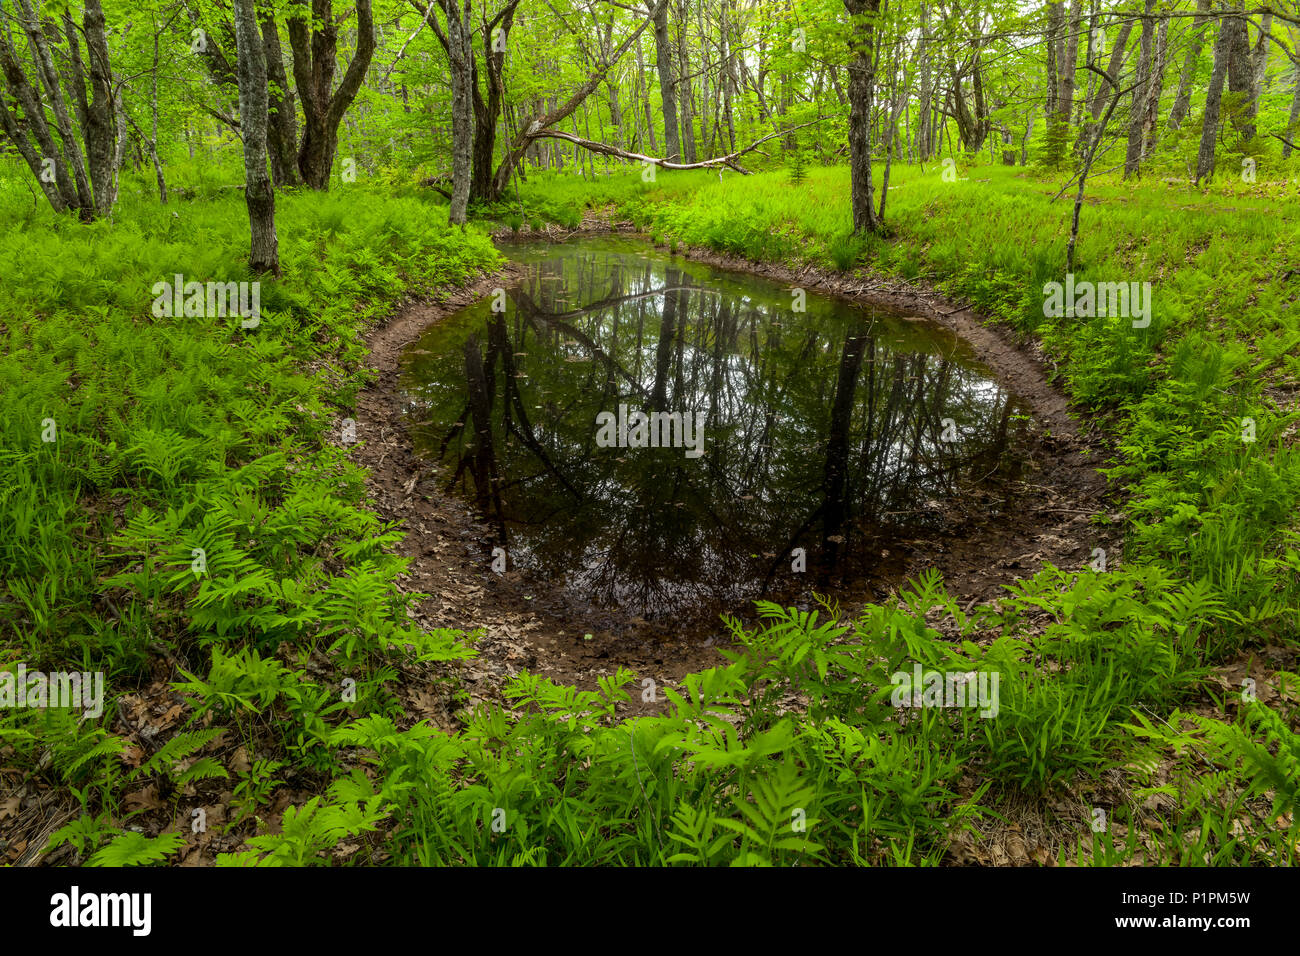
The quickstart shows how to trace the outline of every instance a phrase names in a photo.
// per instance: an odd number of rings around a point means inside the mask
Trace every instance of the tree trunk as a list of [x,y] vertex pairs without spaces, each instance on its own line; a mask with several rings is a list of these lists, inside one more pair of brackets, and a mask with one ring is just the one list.
[[1289,116],[1286,141],[1283,145],[1283,159],[1290,157],[1296,138],[1300,135],[1300,31],[1296,31],[1297,47],[1298,52],[1295,61],[1295,86]]
[[826,456],[823,477],[823,548],[828,566],[834,568],[843,537],[841,533],[849,517],[848,472],[848,457],[851,421],[869,330],[858,324],[848,330],[842,351],[828,432]]
[[1081,0],[1072,0],[1069,19],[1064,38],[1064,54],[1061,64],[1060,91],[1058,98],[1058,115],[1065,126],[1069,127],[1075,97],[1077,57],[1079,42],[1079,33],[1082,19]]
[[112,79],[104,16],[100,0],[86,0],[83,17],[83,27],[86,37],[92,98],[83,126],[91,187],[93,191],[96,214],[101,217],[109,216],[115,203],[117,191],[117,177],[122,155],[118,147],[118,109],[112,89]]
[[1199,185],[1202,179],[1213,175],[1215,164],[1215,148],[1218,134],[1221,99],[1228,66],[1232,37],[1229,27],[1230,19],[1220,19],[1219,30],[1214,49],[1214,59],[1210,83],[1208,87],[1195,182]]
[[[111,162],[111,178],[108,185],[110,194],[107,200],[109,208],[103,215],[109,215],[119,193],[120,179],[120,172],[125,163],[126,152],[129,142],[129,133],[127,116],[121,96],[116,97],[113,120],[115,124],[116,143]],[[137,142],[136,147],[138,165],[143,165],[143,156]],[[110,82],[115,79],[110,76]],[[119,83],[118,89],[122,89]]]
[[1079,134],[1075,139],[1074,151],[1076,168],[1085,155],[1091,134],[1092,124],[1086,117],[1088,108],[1092,101],[1096,82],[1097,60],[1101,53],[1101,46],[1099,40],[1104,43],[1104,31],[1099,27],[1100,15],[1100,0],[1089,0],[1090,8],[1088,19],[1086,55],[1085,65],[1088,72],[1088,83],[1086,89],[1078,99],[1075,122],[1080,128]]
[[1169,120],[1169,127],[1175,130],[1179,128],[1190,112],[1192,90],[1196,68],[1203,46],[1208,23],[1211,0],[1198,0],[1197,15],[1194,20],[1192,33],[1183,66],[1178,90]]
[[[710,105],[714,100],[711,94],[710,76],[708,70],[708,51],[704,15],[704,6],[701,2],[696,9],[698,35],[700,39],[701,83],[700,135],[698,145],[698,152],[706,157],[713,155],[710,144]],[[714,116],[718,115],[714,110]]]
[[[54,115],[56,128],[63,146],[62,154],[52,149],[45,153],[45,157],[54,160],[57,168],[68,162],[71,166],[76,191],[74,200],[68,205],[77,208],[82,219],[88,221],[95,217],[95,203],[81,147],[75,138],[72,123],[45,33],[31,6],[30,0],[18,0],[24,14],[22,25],[28,38],[39,81],[36,87],[43,86],[51,109]],[[39,99],[34,99],[30,107],[24,102],[24,111],[29,119],[39,112],[43,114]],[[79,94],[84,98],[84,87]],[[102,132],[102,123],[98,128]]]
[[[371,0],[356,0],[357,26],[356,52],[337,90],[333,90],[338,42],[338,24],[332,13],[332,0],[312,0],[310,21],[305,15],[290,16],[288,22],[294,76],[304,115],[302,138],[298,153],[298,168],[305,184],[316,190],[328,190],[337,144],[338,126],[361,86],[375,49],[375,36]],[[305,12],[308,0],[294,0],[294,6]],[[455,0],[443,0],[445,9]]]
[[465,0],[458,11],[457,0],[443,0],[443,10],[447,17],[447,40],[451,86],[452,186],[449,220],[452,225],[464,225],[467,220],[467,208],[471,190],[474,143],[474,116],[472,98],[474,59],[470,1]]
[[1238,96],[1231,114],[1234,126],[1244,141],[1252,140],[1256,134],[1255,120],[1257,104],[1247,22],[1242,14],[1243,2],[1237,0],[1231,11],[1237,15],[1231,15],[1224,20],[1224,27],[1229,33],[1229,57],[1227,67],[1227,79],[1229,91]]
[[627,135],[623,118],[617,83],[609,81],[606,85],[609,95],[609,101],[611,124],[616,131],[619,146],[628,146]]
[[1098,88],[1091,105],[1091,116],[1094,123],[1100,119],[1107,103],[1108,93],[1112,88],[1118,88],[1120,75],[1128,56],[1128,41],[1132,28],[1132,20],[1127,20],[1121,24],[1112,49],[1106,72],[1114,86],[1110,87],[1103,85]]
[[728,138],[726,151],[735,152],[736,146],[734,115],[734,95],[737,89],[734,65],[734,48],[731,42],[729,13],[731,0],[721,0],[720,31],[720,45],[722,69],[723,106]]
[[1269,36],[1271,29],[1273,17],[1272,13],[1266,13],[1261,16],[1260,23],[1260,33],[1252,54],[1253,77],[1254,83],[1253,95],[1256,102],[1264,94],[1267,76],[1267,67],[1271,43]]
[[929,26],[929,4],[923,2],[921,8],[919,51],[920,67],[921,71],[916,130],[916,145],[918,161],[924,163],[930,159],[933,147],[932,138],[931,108],[933,95],[933,76],[931,65]]
[[285,70],[282,47],[275,18],[269,11],[262,11],[260,22],[268,80],[269,115],[268,120],[268,143],[273,184],[281,188],[301,185],[296,156],[298,137],[295,102]]
[[[642,104],[645,119],[646,133],[652,153],[658,153],[658,148],[654,122],[651,112],[650,99],[646,86],[645,76],[646,70],[643,50],[640,37],[636,40],[637,74],[637,85],[639,93],[639,99]],[[642,148],[638,142],[638,149]]]
[[1048,0],[1047,23],[1045,40],[1046,46],[1046,113],[1050,124],[1059,108],[1058,100],[1060,89],[1060,64],[1062,49],[1059,37],[1063,30],[1062,21],[1063,15],[1062,0]]
[[678,6],[678,52],[680,80],[677,89],[680,111],[681,133],[680,141],[683,151],[684,162],[693,163],[697,161],[693,113],[691,72],[687,36],[687,9],[685,0],[681,0]]
[[681,157],[678,121],[675,96],[675,79],[673,75],[672,53],[668,31],[668,5],[663,2],[653,20],[656,51],[656,62],[661,92],[662,110],[665,132],[666,159],[680,161]]
[[[519,0],[512,0],[501,11],[493,26],[490,22],[485,29],[484,44],[487,94],[485,98],[479,88],[477,64],[473,55],[471,38],[471,87],[474,113],[473,164],[470,194],[470,201],[490,200],[492,193],[492,180],[498,120],[502,113],[505,96],[504,85],[504,70],[507,42]],[[611,95],[616,95],[611,84]]]
[[[59,39],[59,25],[51,18],[39,19],[29,0],[18,0],[21,15],[16,17],[26,35],[36,78],[33,83],[17,54],[8,22],[0,32],[0,72],[3,91],[14,98],[22,112],[22,120],[11,113],[0,95],[0,126],[36,177],[51,206],[58,212],[75,210],[84,222],[110,214],[117,197],[118,170],[125,150],[124,115],[114,93],[104,17],[100,0],[86,0],[80,32],[66,12],[61,16],[68,47],[63,76],[56,69],[50,41]],[[84,34],[89,65],[88,76],[80,45]],[[69,111],[69,97],[76,117],[76,126]]]
[[860,235],[879,232],[880,226],[873,203],[871,156],[872,150],[871,119],[875,77],[873,57],[874,18],[879,10],[880,0],[843,0],[852,20],[849,43],[852,56],[848,64],[850,113],[849,128],[851,175],[851,199],[854,233]]
[[963,70],[959,71],[954,64],[952,68],[953,81],[951,95],[953,110],[964,150],[971,152],[978,151],[982,146],[991,128],[983,90],[982,67],[980,61],[980,53],[977,40],[976,47],[969,68],[971,74],[974,111],[968,106],[962,86]]
[[151,138],[149,144],[151,157],[155,170],[161,203],[165,205],[168,201],[168,194],[164,170],[157,151],[157,145],[159,133],[158,86],[158,76],[160,36],[160,32],[154,32],[154,48],[151,90],[151,113],[152,125]]
[[269,98],[263,40],[259,36],[255,0],[233,0],[235,27],[241,132],[243,136],[245,176],[245,199],[250,221],[251,235],[249,264],[254,272],[279,274],[278,245],[274,218],[275,196],[268,170],[267,137]]
[[1124,175],[1125,179],[1138,174],[1144,154],[1144,130],[1150,90],[1154,68],[1154,21],[1152,16],[1157,0],[1146,0],[1142,23],[1138,66],[1130,116],[1129,131]]
[[1163,80],[1167,65],[1169,20],[1167,16],[1162,16],[1156,38],[1154,54],[1142,125],[1142,154],[1144,158],[1154,152],[1158,135],[1159,119],[1159,104],[1163,89]]

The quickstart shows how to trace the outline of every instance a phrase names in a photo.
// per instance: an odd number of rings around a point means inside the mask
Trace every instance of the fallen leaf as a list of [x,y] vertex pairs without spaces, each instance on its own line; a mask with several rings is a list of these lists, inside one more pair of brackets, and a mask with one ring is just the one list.
[[140,790],[126,795],[125,802],[130,811],[148,811],[162,808],[166,806],[165,802],[159,798],[156,784],[150,784]]
[[10,816],[16,816],[20,807],[21,801],[21,796],[14,796],[0,803],[0,820],[3,820]]

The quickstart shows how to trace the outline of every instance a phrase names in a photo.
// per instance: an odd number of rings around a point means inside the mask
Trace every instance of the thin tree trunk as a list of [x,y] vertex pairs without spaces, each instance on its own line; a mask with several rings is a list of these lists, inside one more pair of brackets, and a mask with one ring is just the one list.
[[83,27],[86,38],[89,75],[92,97],[83,127],[91,187],[94,193],[96,214],[103,218],[110,214],[116,201],[118,172],[124,155],[125,131],[118,135],[119,130],[124,124],[120,115],[120,106],[114,97],[104,16],[100,0],[85,0]]
[[606,84],[609,92],[609,101],[611,124],[617,131],[618,144],[624,147],[628,145],[627,135],[619,99],[618,86],[616,82],[611,81]]
[[1163,89],[1163,81],[1167,65],[1169,17],[1161,17],[1156,39],[1153,62],[1143,119],[1143,157],[1151,155],[1155,150],[1159,128],[1159,104]]
[[[51,206],[58,212],[75,210],[84,222],[110,214],[116,200],[119,168],[125,153],[124,113],[114,94],[105,23],[100,0],[86,0],[80,31],[68,13],[62,14],[63,32],[69,44],[61,78],[49,44],[59,38],[59,24],[50,18],[39,20],[29,0],[17,0],[20,8],[17,16],[6,15],[6,23],[0,31],[0,89],[9,94],[21,109],[21,118],[11,113],[0,95],[0,126],[36,177]],[[34,83],[27,75],[25,62],[19,60],[9,23],[15,18],[26,35],[36,78]],[[82,58],[81,39],[84,35],[89,69]],[[76,119],[75,125],[67,107],[70,98]],[[87,98],[87,78],[92,96]]]
[[1046,45],[1046,112],[1049,122],[1053,122],[1053,117],[1058,111],[1058,99],[1061,85],[1060,80],[1060,63],[1062,51],[1060,36],[1063,31],[1063,17],[1062,0],[1048,0],[1048,13],[1045,39]]
[[1074,101],[1076,82],[1075,77],[1079,44],[1079,33],[1082,17],[1081,0],[1071,0],[1070,14],[1064,37],[1064,55],[1061,65],[1060,92],[1058,99],[1058,114],[1066,128],[1070,124]]
[[1169,120],[1169,127],[1175,130],[1179,128],[1190,112],[1192,91],[1196,68],[1203,46],[1208,25],[1211,0],[1198,0],[1197,15],[1194,19],[1192,33],[1182,69],[1179,86]]
[[706,157],[711,156],[709,121],[709,105],[711,101],[709,73],[707,67],[707,37],[704,20],[704,4],[700,3],[696,8],[697,18],[697,28],[699,32],[702,70],[701,75],[701,99],[699,147]]
[[687,9],[685,0],[681,0],[678,6],[678,52],[680,81],[677,88],[678,100],[680,106],[681,140],[684,160],[687,164],[697,162],[693,120],[693,114],[691,73],[687,37]]
[[1257,102],[1265,91],[1267,75],[1267,67],[1271,43],[1269,36],[1271,29],[1273,16],[1270,12],[1262,15],[1260,19],[1260,32],[1252,56],[1252,60],[1254,84],[1254,98]]
[[[1119,79],[1128,56],[1128,41],[1132,28],[1132,20],[1127,20],[1121,24],[1112,49],[1106,72],[1112,83],[1118,88]],[[1103,85],[1098,88],[1091,105],[1091,115],[1094,122],[1100,120],[1103,110],[1106,106],[1108,87]]]
[[[95,216],[95,203],[80,144],[76,140],[63,93],[44,31],[32,8],[30,0],[18,0],[23,12],[22,26],[28,37],[40,84],[44,86],[63,148],[61,154],[51,148],[44,156],[55,160],[57,169],[59,157],[71,165],[76,192],[75,200],[68,204],[78,209],[82,219],[88,221]],[[30,117],[43,110],[37,99],[29,105],[24,103],[24,112]],[[98,123],[97,130],[102,132],[103,124]]]
[[1300,135],[1300,31],[1294,31],[1298,46],[1295,61],[1295,86],[1289,116],[1287,140],[1283,146],[1283,159],[1288,158],[1291,154],[1297,135]]
[[1152,16],[1157,0],[1146,0],[1142,22],[1138,68],[1130,115],[1129,132],[1124,175],[1126,179],[1139,173],[1144,153],[1144,131],[1147,114],[1148,100],[1154,65],[1154,22]]
[[284,65],[283,52],[276,21],[270,11],[262,11],[260,23],[268,78],[269,115],[268,120],[268,138],[273,184],[280,188],[296,186],[302,183],[297,164],[297,145],[298,137],[295,102]]
[[851,177],[851,199],[854,233],[860,235],[879,232],[880,226],[873,203],[871,156],[872,150],[871,125],[874,85],[874,25],[871,21],[879,11],[880,0],[843,0],[852,20],[850,31],[850,48],[852,56],[848,65],[850,112],[849,126]]
[[1202,179],[1213,175],[1215,164],[1215,149],[1218,133],[1221,98],[1228,66],[1232,36],[1228,25],[1231,19],[1221,19],[1214,49],[1214,59],[1210,83],[1207,94],[1195,182],[1199,185]]
[[723,105],[728,137],[728,151],[734,152],[736,148],[734,113],[734,96],[737,90],[736,77],[733,60],[734,56],[734,49],[731,42],[729,13],[731,0],[721,0],[720,40],[722,65]]
[[656,66],[659,79],[665,135],[666,159],[680,161],[681,157],[678,121],[675,97],[675,79],[673,75],[672,54],[668,32],[668,3],[661,3],[653,21],[656,52]]
[[[1102,86],[1102,90],[1113,90],[1110,104],[1106,109],[1104,117],[1091,133],[1090,140],[1078,177],[1078,187],[1072,213],[1072,224],[1070,237],[1067,243],[1066,270],[1068,274],[1074,271],[1077,240],[1079,234],[1081,211],[1083,204],[1087,179],[1113,112],[1123,93],[1119,86],[1115,76],[1109,76],[1110,86]],[[1096,71],[1096,67],[1089,63],[1090,71]]]
[[[655,130],[655,126],[651,112],[650,99],[646,91],[645,76],[646,69],[640,36],[636,42],[637,70],[639,97],[644,109],[646,129],[651,153],[657,153],[658,149]],[[641,149],[640,142],[637,149]]]
[[1242,14],[1244,8],[1242,0],[1238,0],[1232,7],[1232,14],[1223,21],[1229,35],[1229,57],[1227,67],[1227,79],[1229,91],[1240,96],[1241,106],[1232,111],[1233,124],[1244,141],[1252,140],[1256,134],[1255,118],[1257,109],[1257,103],[1247,21]]
[[1100,15],[1100,0],[1090,0],[1090,6],[1085,65],[1088,72],[1088,84],[1083,96],[1078,97],[1078,107],[1075,113],[1080,132],[1075,141],[1074,152],[1077,166],[1086,153],[1087,145],[1090,138],[1092,125],[1085,117],[1087,108],[1092,102],[1098,69],[1096,61],[1101,56],[1101,46],[1098,39],[1104,43],[1104,31],[1099,27]]
[[154,46],[151,91],[151,116],[152,124],[149,145],[151,158],[154,165],[161,203],[166,205],[168,201],[168,194],[164,170],[159,158],[157,147],[159,132],[158,85],[159,48],[161,32],[154,32]]
[[918,162],[926,162],[933,154],[931,108],[933,93],[933,76],[931,66],[929,26],[930,11],[928,2],[922,2],[921,9],[919,51],[921,75],[916,130],[916,145]]
[[458,11],[457,0],[444,0],[443,9],[447,17],[447,43],[451,83],[452,171],[452,190],[448,222],[454,225],[464,225],[467,220],[467,210],[471,189],[473,154],[474,118],[471,91],[474,58],[470,17],[471,10],[469,0],[464,0],[463,6]]
[[250,220],[251,239],[249,262],[253,272],[279,274],[278,245],[275,224],[275,199],[273,185],[268,171],[267,134],[269,99],[264,49],[258,30],[255,0],[233,0],[235,27],[241,132],[243,138],[245,173],[245,198]]
[[[111,194],[105,199],[108,205],[104,215],[109,215],[118,196],[120,187],[120,173],[125,163],[126,152],[129,142],[128,118],[120,95],[116,100],[114,113],[116,144],[112,159],[111,178],[108,185]],[[143,165],[143,156],[137,143],[137,153],[138,165]]]

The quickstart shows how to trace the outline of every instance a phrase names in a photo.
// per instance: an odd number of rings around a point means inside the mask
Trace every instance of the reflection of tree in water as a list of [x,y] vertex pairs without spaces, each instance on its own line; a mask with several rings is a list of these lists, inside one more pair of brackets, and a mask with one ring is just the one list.
[[[694,274],[667,263],[605,251],[563,252],[530,265],[505,314],[492,314],[486,302],[425,338],[426,358],[411,367],[412,395],[427,405],[427,445],[454,468],[449,486],[463,485],[515,558],[545,574],[565,577],[578,594],[640,613],[677,613],[705,600],[730,602],[751,596],[789,568],[789,549],[803,546],[823,577],[859,549],[862,541],[938,520],[924,505],[986,481],[1002,468],[1015,404],[1004,391],[942,350],[956,344],[936,340],[931,331],[822,301],[809,301],[807,314],[789,314],[780,292],[715,278],[706,289]],[[595,416],[623,404],[646,411],[706,412],[706,455],[688,460],[681,449],[604,449],[595,446]],[[943,419],[954,419],[958,441],[943,442]]]

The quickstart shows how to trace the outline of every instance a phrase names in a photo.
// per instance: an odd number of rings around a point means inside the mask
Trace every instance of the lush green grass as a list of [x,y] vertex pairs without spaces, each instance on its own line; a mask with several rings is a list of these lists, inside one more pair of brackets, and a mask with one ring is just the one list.
[[[439,207],[375,194],[281,196],[278,203],[283,279],[262,281],[260,326],[242,329],[240,316],[155,318],[153,285],[178,273],[199,282],[246,280],[247,219],[240,193],[164,207],[147,198],[122,203],[113,221],[84,226],[26,205],[15,176],[0,196],[0,218],[15,224],[0,241],[5,291],[0,308],[0,623],[6,667],[105,671],[109,698],[139,688],[158,652],[198,669],[229,648],[247,676],[285,640],[304,661],[313,651],[329,651],[342,673],[356,678],[359,712],[390,709],[388,657],[440,659],[465,655],[452,632],[425,633],[409,624],[394,579],[404,566],[387,548],[399,535],[365,508],[362,473],[331,440],[361,385],[362,333],[408,291],[458,285],[500,261],[482,232],[450,230]],[[114,816],[121,807],[119,745],[101,728],[58,711],[4,710],[0,735],[33,765],[52,745],[66,784],[86,784],[80,772],[96,762],[106,775],[79,792],[85,806]],[[317,766],[326,714],[341,709],[339,693],[290,668],[283,677],[295,717],[281,728],[285,744],[307,766]],[[243,701],[239,685],[223,689]],[[206,568],[195,571],[199,548]]]
[[[147,642],[173,630],[167,605],[218,604],[227,561],[260,584],[241,587],[240,598],[297,578],[304,594],[266,600],[290,612],[323,573],[320,560],[302,561],[318,547],[348,547],[347,565],[380,559],[375,520],[357,508],[360,475],[323,439],[358,391],[362,331],[408,288],[457,284],[499,260],[482,234],[448,230],[436,210],[410,200],[300,195],[279,202],[284,279],[262,282],[260,326],[244,331],[240,318],[157,318],[151,314],[154,284],[180,273],[188,280],[245,280],[246,217],[237,193],[220,202],[163,206],[145,201],[119,210],[116,222],[82,226],[45,214],[30,218],[0,243],[0,272],[5,276],[3,356],[0,360],[0,564],[10,601],[0,608],[0,619],[18,630],[34,663],[78,655],[90,662],[109,644],[113,664],[141,663]],[[212,570],[203,581],[187,580],[190,548],[206,545]],[[114,597],[123,620],[107,628],[96,593]],[[279,624],[267,637],[300,631],[307,619]],[[200,613],[194,623],[204,632],[221,624]],[[119,590],[104,587],[102,578],[116,570]]]

